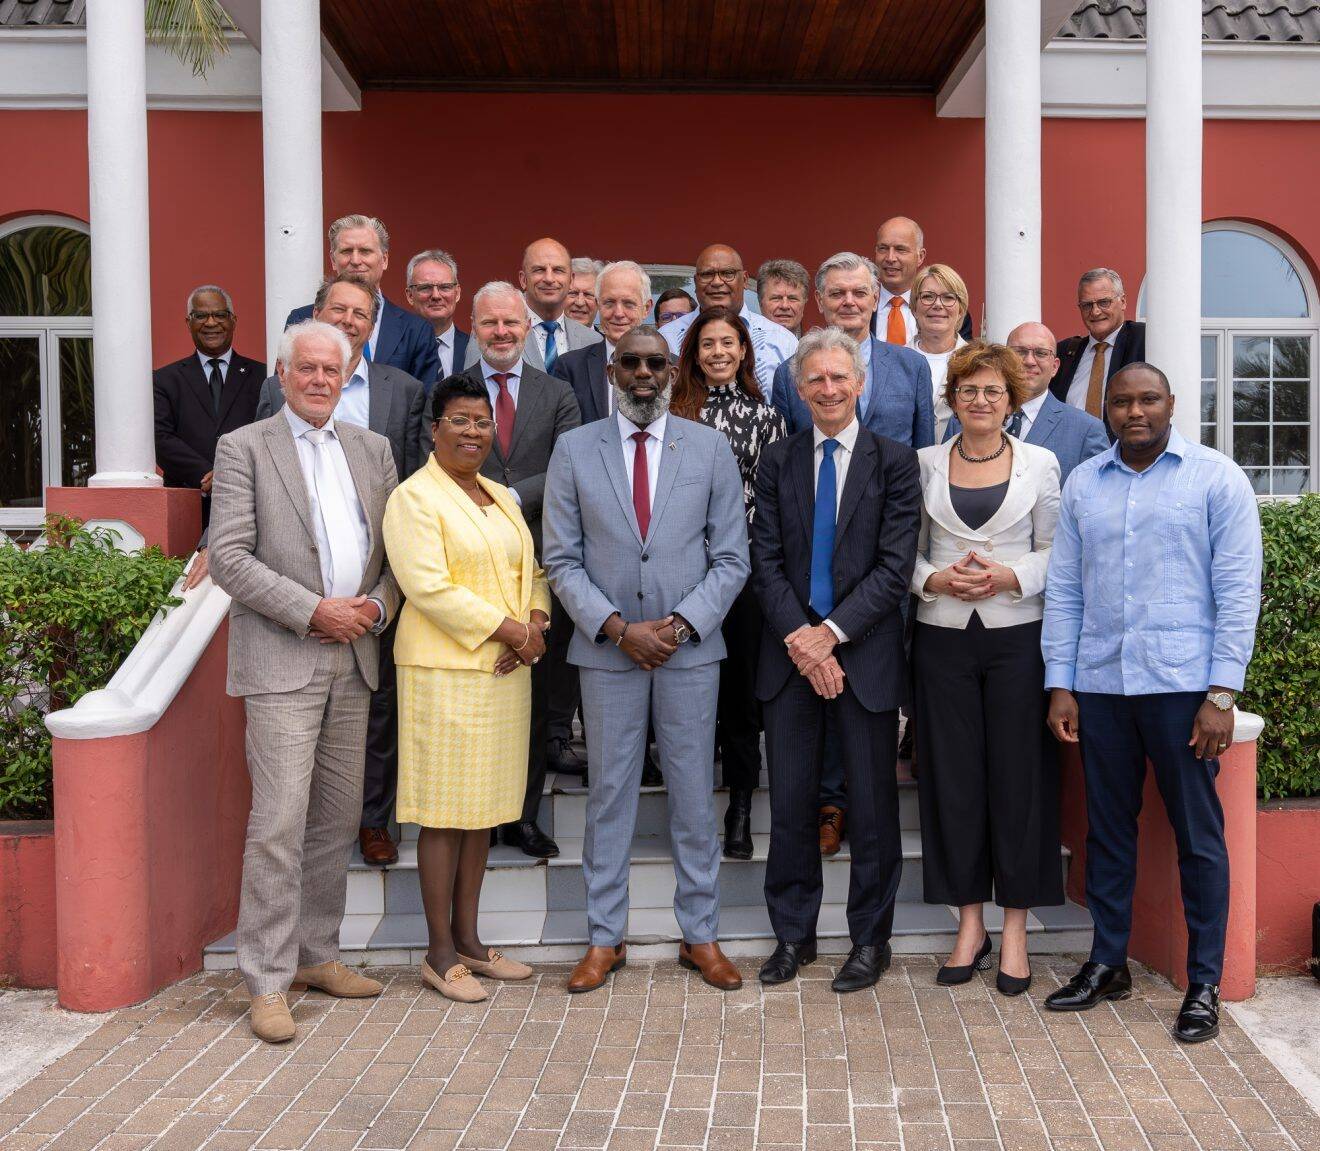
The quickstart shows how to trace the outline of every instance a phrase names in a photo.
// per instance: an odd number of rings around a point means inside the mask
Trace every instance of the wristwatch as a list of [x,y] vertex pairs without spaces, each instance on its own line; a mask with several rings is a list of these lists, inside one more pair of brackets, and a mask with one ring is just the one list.
[[1207,693],[1207,700],[1213,704],[1220,712],[1227,712],[1232,710],[1234,706],[1234,697],[1230,692],[1224,691],[1212,691]]
[[691,638],[692,632],[690,628],[684,623],[676,620],[673,625],[675,642],[680,645],[685,644]]

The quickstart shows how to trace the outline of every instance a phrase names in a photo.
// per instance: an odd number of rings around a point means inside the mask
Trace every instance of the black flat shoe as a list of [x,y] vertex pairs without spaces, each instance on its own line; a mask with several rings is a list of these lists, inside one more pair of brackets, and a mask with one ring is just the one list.
[[988,931],[971,964],[958,966],[944,965],[937,971],[936,980],[939,985],[952,986],[967,983],[972,979],[974,972],[987,970],[990,966],[991,941]]
[[1174,1037],[1181,1042],[1191,1044],[1209,1040],[1219,1035],[1219,990],[1217,985],[1205,983],[1190,983],[1173,1030]]
[[874,985],[889,967],[892,959],[891,947],[888,943],[882,946],[868,945],[854,945],[847,959],[830,985],[836,993],[846,993],[865,989]]
[[662,773],[655,760],[649,748],[645,751],[641,780],[641,786],[645,788],[656,788],[664,786],[664,781]]
[[815,940],[799,942],[778,941],[775,950],[759,970],[759,979],[763,984],[772,985],[786,982],[796,977],[799,968],[815,961],[817,957],[817,944]]
[[1007,974],[1001,968],[997,970],[996,981],[997,990],[1006,997],[1015,997],[1027,991],[1031,985],[1032,977],[1030,971],[1026,977],[1018,977]]
[[752,792],[748,790],[731,791],[729,805],[725,815],[725,831],[723,851],[727,857],[740,860],[750,860],[753,853],[753,844],[751,832],[751,816]]
[[543,832],[534,821],[522,821],[504,825],[503,836],[505,844],[517,847],[525,854],[534,858],[544,859],[556,857],[561,853],[555,841]]
[[1130,997],[1132,985],[1130,972],[1126,964],[1116,967],[1088,960],[1074,977],[1063,987],[1050,994],[1045,1001],[1046,1008],[1058,1011],[1078,1011],[1089,1010],[1104,1000],[1123,1000]]

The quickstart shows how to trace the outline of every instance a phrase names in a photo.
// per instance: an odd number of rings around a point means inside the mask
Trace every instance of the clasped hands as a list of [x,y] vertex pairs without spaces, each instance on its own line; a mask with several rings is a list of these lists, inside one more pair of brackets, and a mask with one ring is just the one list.
[[366,596],[323,598],[311,616],[308,634],[318,639],[323,643],[350,643],[376,626],[380,620],[379,606]]
[[839,641],[834,632],[823,623],[815,626],[804,625],[788,635],[785,640],[787,651],[799,673],[806,677],[817,694],[826,699],[836,698],[843,690],[845,673],[832,653]]
[[970,602],[988,599],[1002,592],[1017,592],[1021,590],[1017,575],[1011,567],[984,557],[972,549],[966,556],[945,568],[930,575],[925,582],[924,590],[929,593],[948,595]]
[[662,666],[677,651],[678,643],[675,631],[675,623],[683,619],[672,614],[661,619],[625,622],[617,613],[608,619],[602,629],[607,639],[616,644],[642,670],[649,671]]
[[504,643],[505,647],[496,660],[494,673],[498,678],[508,675],[520,666],[530,666],[540,660],[546,649],[545,634],[549,631],[550,624],[548,616],[540,610],[530,612],[530,622],[525,624],[507,617],[493,637]]

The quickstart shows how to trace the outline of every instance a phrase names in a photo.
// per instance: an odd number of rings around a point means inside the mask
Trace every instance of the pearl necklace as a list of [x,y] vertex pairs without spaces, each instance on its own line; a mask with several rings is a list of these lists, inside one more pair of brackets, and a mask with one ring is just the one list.
[[959,455],[965,462],[977,464],[991,461],[1001,456],[1008,446],[1008,438],[1001,431],[1001,443],[997,450],[988,455],[979,457],[967,455],[963,447],[963,438],[960,434],[955,444],[956,449]]

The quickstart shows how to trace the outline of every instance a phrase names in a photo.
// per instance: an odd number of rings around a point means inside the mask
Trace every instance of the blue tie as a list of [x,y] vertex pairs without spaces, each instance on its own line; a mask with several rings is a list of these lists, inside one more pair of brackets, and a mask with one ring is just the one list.
[[558,355],[555,339],[555,334],[559,325],[557,321],[542,321],[539,326],[546,332],[545,370],[551,373],[557,361]]
[[839,445],[837,439],[827,438],[822,443],[824,454],[818,474],[813,518],[810,587],[810,606],[822,620],[828,617],[834,606],[832,563],[836,528],[837,480],[833,454]]

